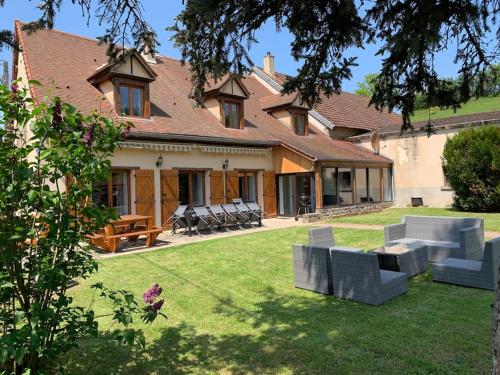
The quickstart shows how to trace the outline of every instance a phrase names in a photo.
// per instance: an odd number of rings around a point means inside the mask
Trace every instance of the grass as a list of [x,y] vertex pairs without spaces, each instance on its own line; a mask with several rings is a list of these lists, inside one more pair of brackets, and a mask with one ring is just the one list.
[[[291,243],[305,243],[307,236],[306,228],[292,228],[196,243],[145,253],[122,256],[101,261],[99,274],[73,289],[77,303],[87,304],[91,297],[90,284],[101,280],[110,287],[130,289],[138,296],[156,281],[164,288],[166,320],[159,319],[148,327],[138,323],[135,327],[143,329],[148,343],[146,349],[118,347],[104,339],[83,341],[81,348],[73,351],[63,358],[65,368],[73,374],[300,374],[358,374],[362,373],[407,374],[479,374],[489,372],[489,357],[492,292],[431,282],[430,273],[423,273],[410,281],[407,293],[379,307],[368,306],[294,288]],[[338,229],[336,235],[338,244],[369,249],[383,244],[383,233],[379,231]],[[103,305],[97,304],[97,312],[103,311]]]
[[[473,99],[463,105],[455,112],[451,109],[441,110],[437,107],[432,107],[430,114],[432,119],[437,119],[455,116],[465,115],[484,112],[498,111],[500,107],[500,96],[495,97],[484,97],[477,99]],[[429,109],[415,111],[412,121],[428,120],[429,116]]]
[[335,222],[361,224],[373,224],[384,225],[398,223],[401,221],[401,217],[405,215],[441,216],[472,217],[482,217],[485,221],[485,230],[490,231],[496,231],[500,232],[500,213],[473,213],[457,211],[452,209],[442,208],[416,207],[418,208],[392,208],[386,209],[380,212],[353,216],[348,216],[331,219],[330,222],[335,223]]

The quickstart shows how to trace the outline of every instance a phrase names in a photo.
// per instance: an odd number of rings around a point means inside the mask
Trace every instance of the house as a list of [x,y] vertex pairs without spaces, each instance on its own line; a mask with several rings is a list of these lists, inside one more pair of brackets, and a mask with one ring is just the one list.
[[469,115],[455,116],[431,121],[433,133],[429,138],[426,129],[429,121],[421,121],[413,124],[413,131],[401,135],[401,127],[397,125],[389,125],[371,132],[351,137],[350,140],[359,144],[367,149],[372,150],[372,141],[376,138],[380,154],[393,160],[395,207],[405,207],[412,204],[412,198],[422,199],[422,204],[433,207],[450,207],[453,202],[453,191],[449,185],[443,172],[442,163],[442,157],[445,143],[462,129],[490,124],[500,125],[500,111],[494,111]]
[[162,56],[141,55],[134,51],[126,51],[122,64],[108,65],[105,47],[94,40],[54,30],[44,30],[29,34],[21,30],[22,24],[16,21],[14,29],[22,51],[14,51],[13,77],[22,79],[25,85],[31,79],[39,80],[44,86],[30,86],[30,94],[39,102],[47,94],[60,96],[86,114],[97,109],[114,119],[130,121],[135,125],[128,139],[112,157],[112,173],[109,179],[96,185],[93,199],[115,208],[122,214],[134,213],[154,216],[157,225],[166,222],[178,204],[205,205],[223,203],[238,197],[260,203],[267,216],[296,215],[299,207],[307,205],[310,212],[325,212],[331,208],[361,206],[368,210],[391,204],[393,198],[392,161],[344,138],[372,130],[382,124],[399,124],[399,117],[368,108],[366,100],[347,93],[325,99],[316,108],[309,108],[297,94],[281,96],[280,91],[283,76],[274,72],[274,57],[266,55],[263,69],[256,68],[245,77],[228,76],[221,80],[208,83],[204,95],[204,106],[196,106],[189,96],[191,85],[189,70],[177,60]]

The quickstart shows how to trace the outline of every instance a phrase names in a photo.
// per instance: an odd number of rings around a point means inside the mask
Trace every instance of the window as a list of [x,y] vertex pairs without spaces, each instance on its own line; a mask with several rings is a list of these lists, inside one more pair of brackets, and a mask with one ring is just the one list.
[[367,169],[365,168],[359,168],[361,169],[356,169],[356,203],[367,203],[368,201],[368,188],[367,173]]
[[144,117],[144,91],[143,87],[134,86],[130,85],[120,84],[119,90],[120,100],[120,115],[125,116]]
[[180,171],[178,177],[179,175],[179,198],[180,204],[187,205],[196,206],[200,206],[205,204],[204,190],[204,172],[194,171]]
[[381,196],[382,192],[381,187],[381,178],[380,169],[376,168],[371,168],[368,170],[369,176],[369,197],[370,202],[380,202],[381,200]]
[[392,168],[383,168],[384,199],[385,202],[390,202],[393,200],[392,177]]
[[243,200],[245,202],[257,202],[257,183],[256,172],[251,172],[243,171],[239,173],[239,195]]
[[293,113],[292,116],[293,120],[294,134],[302,136],[306,135],[306,126],[307,128],[306,114],[302,113]]
[[223,105],[224,123],[226,127],[231,128],[238,129],[240,128],[241,110],[241,103],[237,102],[230,101],[224,100]]
[[130,175],[129,171],[117,170],[113,170],[110,177],[106,180],[98,183],[94,186],[92,197],[93,203],[97,205],[103,205],[110,208],[115,208],[120,215],[130,214]]

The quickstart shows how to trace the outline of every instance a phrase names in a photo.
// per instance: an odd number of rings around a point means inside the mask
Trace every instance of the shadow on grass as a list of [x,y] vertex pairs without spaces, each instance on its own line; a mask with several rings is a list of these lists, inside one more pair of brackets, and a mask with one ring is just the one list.
[[[262,291],[259,301],[245,308],[231,298],[219,298],[213,310],[214,317],[230,327],[218,335],[217,329],[205,328],[211,333],[206,333],[194,323],[185,322],[176,326],[157,329],[157,339],[149,341],[146,349],[115,346],[107,337],[86,342],[66,359],[68,372],[78,374],[153,374],[227,373],[232,374],[265,373],[364,373],[368,372],[389,373],[478,373],[488,370],[489,324],[489,305],[492,293],[430,283],[428,274],[423,274],[413,282],[408,293],[379,307],[373,307],[297,290],[287,294],[278,293],[271,288]],[[443,346],[443,337],[448,338]]]

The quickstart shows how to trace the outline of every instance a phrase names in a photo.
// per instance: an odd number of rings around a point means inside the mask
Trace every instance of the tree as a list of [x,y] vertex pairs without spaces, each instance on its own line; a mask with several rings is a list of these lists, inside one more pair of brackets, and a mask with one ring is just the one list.
[[[57,98],[38,104],[30,98],[27,91],[13,84],[10,92],[7,87],[0,85],[0,194],[0,325],[2,332],[0,339],[0,372],[17,374],[36,373],[48,362],[78,345],[78,340],[86,336],[97,336],[100,316],[96,315],[91,305],[87,307],[75,305],[67,290],[76,281],[87,278],[98,270],[85,237],[105,225],[118,214],[113,210],[91,204],[88,199],[92,192],[92,184],[107,176],[110,170],[109,158],[121,140],[128,134],[128,124],[116,124],[97,113],[82,115],[73,107]],[[157,286],[144,297],[146,306],[140,307],[132,294],[124,290],[110,290],[101,284],[95,284],[95,298],[104,298],[112,302],[109,315],[115,323],[128,326],[137,313],[146,322],[151,322],[159,315],[162,302],[153,300],[162,292]],[[120,342],[130,344],[143,341],[139,331],[115,329],[111,335]],[[72,182],[65,192],[62,183],[67,176]],[[34,134],[27,139],[27,129]]]
[[[244,74],[253,64],[248,54],[248,48],[256,41],[255,34],[267,21],[273,21],[277,30],[286,28],[295,38],[291,45],[291,56],[303,63],[295,77],[288,77],[284,85],[284,93],[300,91],[303,98],[312,104],[319,100],[321,93],[328,95],[341,92],[342,80],[352,78],[351,68],[356,65],[356,57],[347,57],[352,48],[362,48],[365,44],[379,41],[382,45],[377,54],[383,57],[381,70],[377,76],[371,102],[377,109],[400,110],[403,120],[403,131],[410,127],[410,116],[414,111],[416,94],[422,94],[436,106],[457,108],[472,97],[483,95],[488,66],[498,59],[500,51],[499,41],[500,29],[491,30],[497,23],[500,4],[499,0],[442,0],[438,1],[392,0],[369,2],[317,0],[310,1],[280,0],[259,1],[245,0],[234,2],[222,0],[188,0],[173,26],[167,28],[174,32],[173,39],[182,52],[183,61],[189,62],[192,71],[193,94],[201,102],[204,84],[211,78],[219,79],[229,72]],[[88,19],[94,6],[98,20],[108,25],[107,31],[99,40],[108,43],[108,53],[112,60],[118,57],[119,48],[129,44],[138,49],[155,50],[158,43],[156,34],[144,19],[140,0],[70,0],[74,4],[81,7],[83,15]],[[462,81],[451,84],[439,78],[433,63],[435,57],[453,45]],[[53,27],[54,20],[64,0],[40,0],[41,14],[40,19],[24,27],[29,30]],[[4,45],[16,46],[14,37],[8,29],[0,32],[0,48]],[[497,31],[497,40],[488,40],[488,33]],[[1,7],[9,0],[0,0]]]
[[355,94],[363,96],[371,97],[373,94],[375,90],[375,81],[377,77],[377,74],[373,73],[372,73],[365,75],[363,81],[357,83],[358,88],[355,92]]
[[496,126],[486,126],[479,128],[460,131],[456,136],[447,140],[443,153],[443,165],[445,173],[450,185],[454,190],[454,206],[462,211],[484,212],[500,212],[500,128]]
[[[378,109],[400,110],[403,118],[403,131],[410,126],[410,116],[413,112],[416,93],[422,93],[438,106],[455,108],[475,95],[481,95],[486,68],[499,56],[498,39],[492,53],[487,52],[487,34],[496,22],[496,16],[500,9],[500,2],[491,0],[473,1],[452,0],[440,1],[390,0],[371,2],[362,2],[359,8],[353,0],[330,1],[320,0],[299,2],[294,0],[256,2],[252,0],[229,2],[222,0],[191,0],[186,3],[185,10],[179,15],[173,28],[175,42],[181,49],[183,59],[191,65],[196,96],[201,97],[203,85],[209,77],[221,78],[228,70],[243,74],[252,63],[247,53],[247,47],[256,41],[254,33],[268,21],[274,22],[277,30],[285,28],[292,34],[291,53],[294,58],[304,63],[295,77],[289,77],[284,85],[284,94],[299,90],[306,101],[315,102],[322,91],[327,95],[340,92],[342,80],[351,78],[351,68],[356,65],[355,58],[347,57],[347,51],[374,41],[379,41],[383,44],[377,53],[383,57],[381,70],[377,77],[371,102]],[[449,47],[453,41],[457,41],[455,59],[460,65],[459,72],[463,78],[459,85],[440,79],[433,65],[433,58]]]

